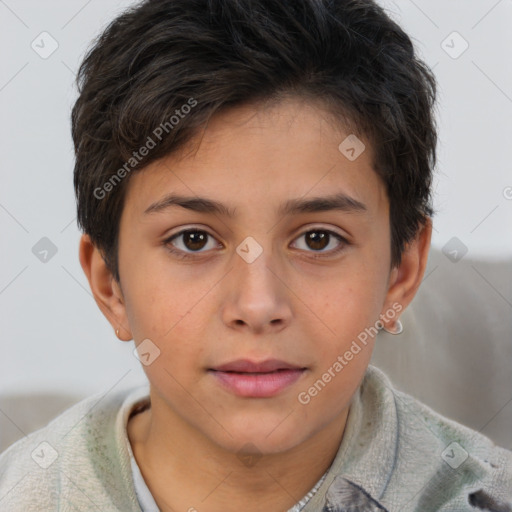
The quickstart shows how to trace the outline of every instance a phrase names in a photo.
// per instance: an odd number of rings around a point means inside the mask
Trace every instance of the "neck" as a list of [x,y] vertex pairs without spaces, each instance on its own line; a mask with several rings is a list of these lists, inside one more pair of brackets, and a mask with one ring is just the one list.
[[133,417],[128,424],[128,434],[133,452],[148,487],[161,510],[188,510],[202,512],[214,512],[238,508],[250,512],[263,510],[281,512],[291,507],[303,498],[314,486],[330,466],[335,457],[342,439],[349,408],[302,443],[285,452],[269,454],[231,452],[224,449],[165,407],[155,407],[159,397],[151,391],[152,407]]

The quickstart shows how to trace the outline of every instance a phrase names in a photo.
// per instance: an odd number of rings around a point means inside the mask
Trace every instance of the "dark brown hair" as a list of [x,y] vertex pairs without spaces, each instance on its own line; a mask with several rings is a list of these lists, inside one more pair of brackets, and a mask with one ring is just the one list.
[[437,137],[434,116],[436,85],[433,73],[417,56],[410,39],[374,0],[146,0],[129,9],[112,21],[95,41],[82,62],[77,77],[79,96],[72,110],[72,130],[76,159],[74,174],[78,225],[101,251],[112,274],[119,281],[117,253],[119,228],[126,187],[132,172],[187,145],[216,113],[246,103],[273,101],[291,95],[322,101],[343,127],[349,126],[352,132],[370,142],[374,156],[374,168],[385,184],[390,204],[391,250],[392,267],[399,264],[404,249],[433,211],[431,200],[432,173],[435,166]]

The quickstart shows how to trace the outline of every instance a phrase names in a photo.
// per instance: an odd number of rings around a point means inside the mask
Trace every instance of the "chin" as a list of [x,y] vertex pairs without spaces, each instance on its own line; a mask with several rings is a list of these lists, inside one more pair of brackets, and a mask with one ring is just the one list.
[[221,438],[212,439],[213,441],[224,449],[231,452],[258,456],[282,453],[292,449],[304,441],[309,437],[306,432],[301,432],[297,425],[290,422],[285,425],[283,420],[287,415],[282,415],[278,418],[274,417],[267,419],[262,418],[261,414],[251,420],[246,417],[242,422],[221,422],[225,429]]

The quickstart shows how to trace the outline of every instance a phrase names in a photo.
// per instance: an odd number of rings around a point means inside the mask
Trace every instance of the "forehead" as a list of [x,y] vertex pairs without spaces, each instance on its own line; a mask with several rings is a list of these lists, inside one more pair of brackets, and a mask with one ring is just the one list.
[[248,105],[231,109],[213,116],[204,130],[179,152],[156,161],[131,176],[125,198],[125,208],[139,217],[171,193],[181,196],[209,198],[226,206],[232,216],[243,212],[245,207],[264,205],[266,213],[271,209],[278,215],[282,215],[292,199],[342,194],[355,203],[366,204],[370,213],[387,207],[383,183],[374,170],[372,147],[365,138],[355,136],[339,124],[334,123],[332,115],[321,104],[297,100],[287,100],[270,105]]

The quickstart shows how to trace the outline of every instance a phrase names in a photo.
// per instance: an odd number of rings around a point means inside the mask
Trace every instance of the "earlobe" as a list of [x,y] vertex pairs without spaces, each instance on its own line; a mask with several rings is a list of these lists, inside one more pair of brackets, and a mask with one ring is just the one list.
[[383,322],[386,328],[392,331],[395,330],[395,324],[398,316],[388,320],[388,315],[384,314],[390,309],[396,309],[398,303],[401,306],[400,311],[402,313],[412,301],[418,290],[423,278],[427,263],[431,240],[432,230],[432,220],[428,217],[426,223],[422,224],[414,240],[407,244],[402,256],[402,260],[399,266],[394,268],[391,273],[389,282],[389,286],[385,302],[385,309],[382,313]]
[[83,270],[88,280],[94,298],[98,306],[113,328],[118,338],[124,341],[128,341],[133,338],[129,325],[122,291],[119,285],[108,268],[102,255],[98,248],[94,246],[89,236],[85,234],[80,238],[79,253],[79,259]]

